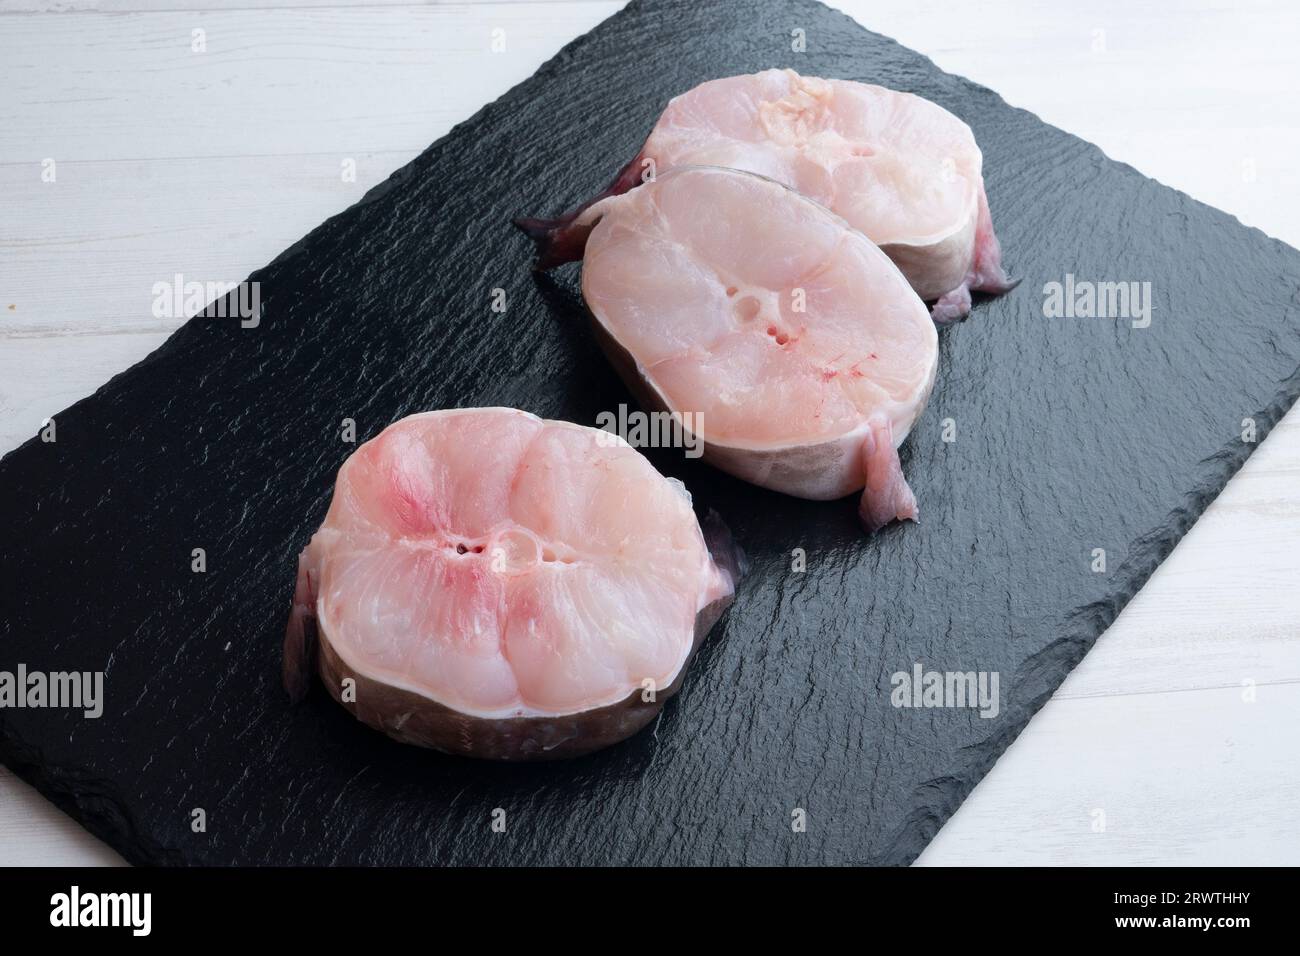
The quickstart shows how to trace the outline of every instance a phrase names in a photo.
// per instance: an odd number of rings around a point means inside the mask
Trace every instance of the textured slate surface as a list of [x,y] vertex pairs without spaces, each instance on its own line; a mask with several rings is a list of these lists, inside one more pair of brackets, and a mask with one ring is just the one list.
[[[258,274],[266,314],[256,330],[218,319],[194,319],[149,358],[57,418],[57,443],[29,443],[0,462],[0,669],[106,670],[106,714],[95,721],[61,710],[0,710],[0,756],[132,861],[206,863],[903,863],[913,858],[1240,465],[1252,447],[1239,439],[1242,418],[1255,417],[1262,437],[1295,398],[1300,380],[1300,254],[1105,157],[1097,150],[816,3],[637,3],[568,47],[535,76],[444,138],[357,206],[329,221]],[[930,97],[970,122],[984,151],[992,214],[1021,288],[942,334],[940,377],[929,409],[905,448],[904,463],[922,506],[922,522],[862,538],[851,500],[819,505],[764,492],[666,452],[651,456],[730,522],[754,569],[654,732],[579,762],[519,767],[476,764],[396,745],[355,723],[320,691],[292,710],[278,688],[279,647],[297,554],[325,512],[335,469],[352,448],[338,439],[341,418],[355,418],[362,439],[408,412],[455,405],[502,404],[586,423],[629,399],[584,330],[574,270],[536,279],[511,215],[559,211],[595,192],[638,147],[668,97],[708,78],[784,65],[812,74],[877,82]],[[920,662],[930,669],[998,671],[1002,712],[989,721],[968,710],[905,710],[890,706],[890,675]],[[1071,273],[1083,279],[1152,282],[1153,322],[1044,318],[1042,287]],[[507,809],[507,833],[489,832],[493,807]],[[208,572],[190,572],[193,547],[207,549]],[[1107,549],[1108,572],[1091,572],[1092,548]],[[807,53],[790,51],[793,27],[807,31]],[[495,287],[509,297],[505,316],[489,311]],[[794,807],[808,810],[807,832],[791,832]],[[191,832],[190,811],[206,810],[207,832]],[[792,549],[806,549],[808,570],[790,571]],[[940,441],[942,419],[956,421],[957,442]]]

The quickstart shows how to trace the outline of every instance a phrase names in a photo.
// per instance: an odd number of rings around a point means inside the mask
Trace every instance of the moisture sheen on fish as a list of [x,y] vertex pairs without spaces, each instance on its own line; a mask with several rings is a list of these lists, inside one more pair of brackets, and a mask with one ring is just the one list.
[[[970,127],[944,108],[919,96],[862,83],[801,76],[793,70],[775,70],[708,81],[671,100],[641,150],[600,198],[636,187],[639,183],[681,165],[716,165],[750,171],[777,180],[831,209],[875,242],[894,260],[919,295],[933,306],[935,321],[950,322],[970,312],[970,291],[1001,293],[1012,287],[1001,265],[1001,250],[993,229],[982,177],[982,156]],[[520,220],[521,227],[546,240],[539,265],[543,268],[568,260],[580,246],[571,229],[575,214],[552,220]]]
[[503,408],[434,411],[402,419],[356,450],[341,467],[326,519],[302,554],[285,645],[284,678],[292,699],[304,696],[316,671],[331,694],[361,721],[399,740],[462,755],[499,759],[539,759],[574,756],[620,741],[648,723],[679,688],[687,663],[733,594],[741,562],[719,522],[710,527],[708,541],[682,485],[658,473],[641,454],[610,433]]
[[594,204],[576,222],[588,228],[580,283],[599,339],[616,367],[645,404],[677,413],[704,443],[706,460],[748,481],[802,498],[833,499],[864,489],[863,520],[871,531],[896,518],[915,518],[916,507],[895,452],[924,408],[934,382],[938,352],[937,334],[927,310],[893,262],[864,235],[823,207],[767,177],[716,167],[678,167],[635,189]]

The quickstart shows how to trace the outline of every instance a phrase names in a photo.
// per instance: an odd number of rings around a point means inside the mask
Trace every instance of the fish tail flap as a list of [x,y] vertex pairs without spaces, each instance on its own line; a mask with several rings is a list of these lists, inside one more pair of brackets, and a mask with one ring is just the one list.
[[895,520],[917,520],[918,514],[917,502],[903,475],[900,461],[893,440],[891,423],[885,417],[875,417],[870,423],[861,448],[866,481],[859,508],[859,515],[866,531],[871,534]]
[[311,566],[310,545],[300,556],[291,612],[287,623],[283,653],[282,676],[283,684],[291,702],[296,704],[307,696],[316,668],[317,638],[315,569]]

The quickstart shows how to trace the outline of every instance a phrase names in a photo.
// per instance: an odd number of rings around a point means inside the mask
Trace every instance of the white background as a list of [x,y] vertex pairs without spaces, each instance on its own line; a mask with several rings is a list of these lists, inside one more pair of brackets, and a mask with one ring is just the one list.
[[[189,279],[237,281],[363,193],[475,110],[527,77],[561,46],[619,9],[615,0],[409,4],[371,0],[0,0],[0,453],[19,445],[50,416],[146,355],[180,324],[151,317],[151,285],[181,272]],[[1281,424],[921,857],[921,863],[1300,863],[1300,587],[1300,420],[1294,412]],[[887,34],[1160,180],[1300,247],[1300,6],[1280,0],[1103,0],[1085,3],[881,1],[838,3],[870,29]],[[0,767],[0,864],[119,863],[117,856]],[[491,31],[506,29],[506,52],[490,53]],[[341,163],[356,160],[357,182],[342,182]],[[206,53],[190,51],[195,29],[206,31]],[[56,183],[40,180],[46,158],[56,161]]]

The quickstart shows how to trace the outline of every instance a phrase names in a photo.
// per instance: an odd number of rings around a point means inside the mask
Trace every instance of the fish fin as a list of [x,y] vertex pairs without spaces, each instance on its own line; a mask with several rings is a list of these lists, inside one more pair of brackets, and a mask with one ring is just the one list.
[[1020,280],[1012,280],[1003,268],[1001,246],[994,232],[986,194],[981,185],[977,218],[973,263],[964,283],[970,291],[998,295],[1006,293],[1018,285]]
[[520,217],[513,220],[513,224],[533,240],[537,251],[537,258],[534,267],[537,271],[546,271],[569,262],[580,261],[583,257],[586,241],[596,222],[584,223],[575,222],[578,212],[554,219],[543,219]]
[[873,533],[895,520],[917,520],[918,514],[917,502],[903,475],[900,461],[893,441],[891,424],[884,416],[873,418],[864,439],[861,452],[866,478],[866,483],[859,506],[859,515],[866,532]]
[[931,308],[931,317],[938,326],[945,326],[966,317],[971,312],[971,292],[1000,295],[1013,290],[1021,280],[1009,278],[1003,267],[1000,243],[994,233],[986,195],[981,187],[977,218],[973,260],[970,268],[959,286],[940,297]]
[[316,668],[318,633],[315,611],[315,588],[308,560],[309,548],[300,555],[292,607],[287,625],[283,650],[282,681],[291,703],[297,703],[304,699],[309,691]]
[[618,174],[606,189],[574,210],[559,217],[550,219],[525,217],[514,218],[513,224],[531,238],[536,246],[538,257],[534,267],[537,271],[546,271],[569,262],[583,259],[586,241],[599,218],[581,219],[582,215],[594,205],[604,199],[622,194],[639,184],[642,157],[639,153]]
[[701,528],[707,548],[715,564],[730,576],[733,587],[747,574],[749,567],[748,559],[743,550],[736,542],[730,530],[716,510],[710,508],[701,523]]
[[931,308],[931,317],[937,326],[946,326],[962,319],[968,315],[971,309],[971,299],[969,287],[964,281],[961,285],[940,297]]

